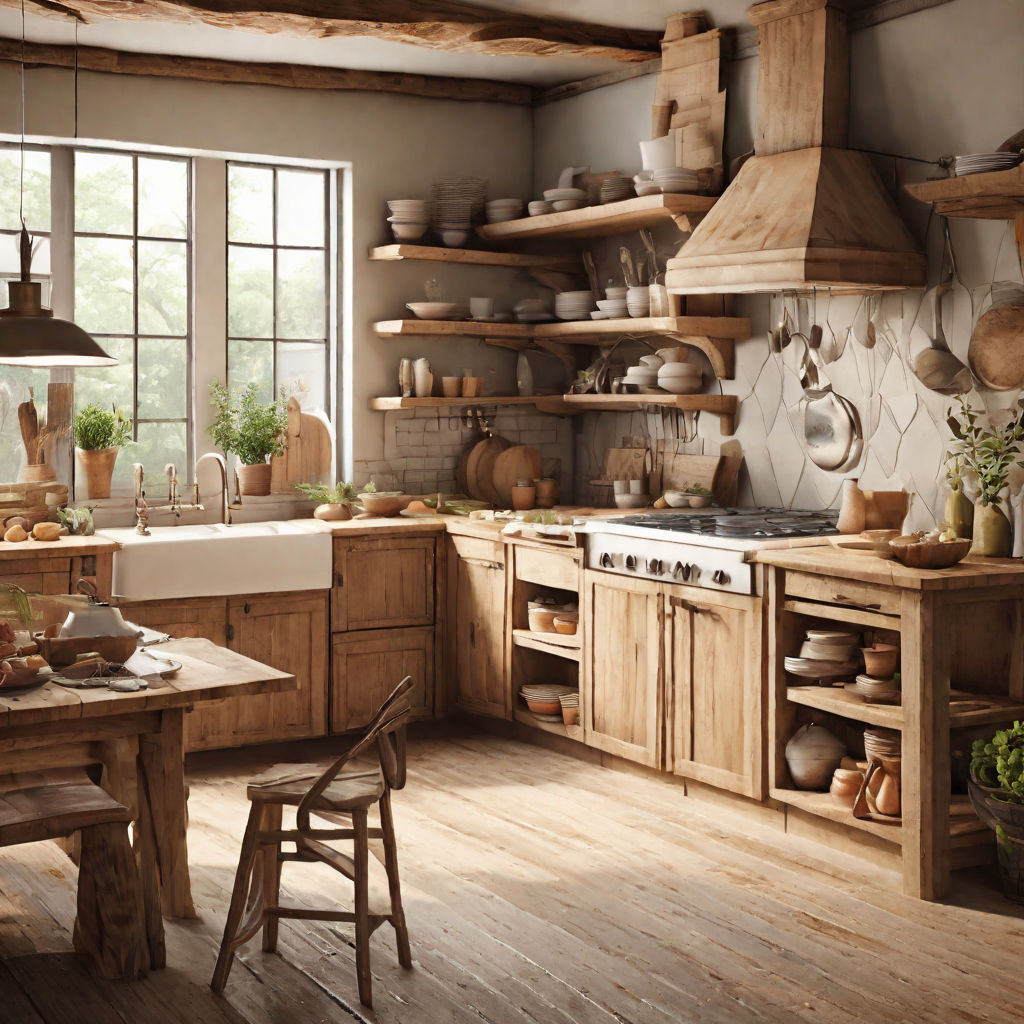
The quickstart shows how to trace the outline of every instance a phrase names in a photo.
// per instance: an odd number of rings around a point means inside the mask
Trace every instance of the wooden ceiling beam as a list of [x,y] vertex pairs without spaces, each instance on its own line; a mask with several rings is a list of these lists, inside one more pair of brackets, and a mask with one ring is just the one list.
[[[463,0],[28,0],[28,6],[42,14],[63,14],[85,22],[107,19],[189,24],[202,23],[216,27],[321,38],[338,37],[369,37],[446,51],[501,56],[610,58],[628,63],[645,61],[660,53],[660,31],[626,29],[559,18],[536,17],[476,6]],[[0,0],[3,6],[20,7],[22,0]]]
[[[380,92],[416,96],[423,98],[530,105],[533,91],[528,85],[487,80],[287,64],[250,63],[212,59],[120,51],[94,47],[78,47],[79,70],[129,75],[179,78],[208,82],[265,85],[310,89]],[[75,46],[27,43],[24,51],[26,66],[75,68]],[[22,55],[21,39],[0,38],[0,62],[20,63]]]

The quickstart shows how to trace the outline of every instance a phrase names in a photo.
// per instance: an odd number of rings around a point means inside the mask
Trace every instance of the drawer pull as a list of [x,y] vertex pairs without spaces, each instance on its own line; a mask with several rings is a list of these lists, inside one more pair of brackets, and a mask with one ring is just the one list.
[[233,641],[235,637],[235,630],[233,625],[229,624],[226,627],[225,632],[227,641]]
[[337,570],[335,578],[335,585],[338,587],[343,587],[344,583],[343,573]]
[[837,593],[833,595],[833,600],[838,603],[841,603],[860,608],[877,611],[881,609],[880,603],[869,603],[859,602],[846,595]]

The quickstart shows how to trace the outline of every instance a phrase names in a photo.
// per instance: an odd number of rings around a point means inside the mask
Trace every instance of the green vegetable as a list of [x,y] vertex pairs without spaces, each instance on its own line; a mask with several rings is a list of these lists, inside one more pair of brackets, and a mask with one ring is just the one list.
[[211,402],[217,409],[217,415],[208,432],[216,444],[226,453],[234,453],[244,465],[257,465],[265,462],[268,456],[282,455],[287,447],[286,439],[287,419],[284,388],[279,400],[268,404],[259,399],[259,385],[251,383],[243,391],[231,390],[215,380],[210,385]]
[[98,450],[116,447],[123,447],[132,442],[132,420],[122,412],[112,408],[109,412],[90,402],[75,415],[74,426],[75,442],[78,448],[84,450]]
[[687,486],[684,493],[689,494],[703,496],[712,496],[713,492],[709,489],[698,484],[696,484]]
[[369,480],[362,489],[360,493],[374,493],[378,490],[374,480]]
[[92,536],[94,532],[94,524],[91,507],[83,506],[78,508],[66,508],[58,509],[56,514],[59,524],[67,527],[72,534],[79,534],[83,536]]
[[295,485],[296,489],[311,500],[318,503],[339,504],[344,504],[356,501],[357,489],[352,482],[340,481],[333,487],[307,483],[300,483]]
[[1024,723],[1016,720],[1012,728],[997,731],[990,741],[975,740],[972,748],[971,773],[976,780],[984,786],[1000,789],[1002,798],[1011,803],[1024,804]]

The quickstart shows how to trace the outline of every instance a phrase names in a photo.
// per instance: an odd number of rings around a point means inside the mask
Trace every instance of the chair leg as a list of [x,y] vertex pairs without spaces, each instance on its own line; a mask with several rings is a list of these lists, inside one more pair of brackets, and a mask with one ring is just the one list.
[[390,895],[392,924],[395,930],[399,963],[405,968],[412,968],[411,950],[402,901],[397,858],[397,848],[390,797],[390,791],[386,791],[380,801],[380,813],[385,855],[385,863]]
[[258,805],[252,804],[241,846],[240,855],[217,963],[211,982],[211,988],[218,993],[223,992],[233,961],[237,935],[246,907],[246,900],[250,877],[257,855],[257,839],[263,811]]
[[355,889],[354,908],[355,912],[356,962],[359,995],[361,1003],[368,1007],[372,1007],[372,983],[369,946],[368,854],[367,813],[364,809],[352,812],[354,836],[354,885]]
[[[281,863],[280,858],[281,842],[264,844],[262,848],[264,891],[264,913],[262,949],[266,952],[275,952],[277,948],[279,918],[275,914],[266,914],[267,908],[278,908],[280,900]],[[262,831],[280,831],[282,823],[282,804],[267,804],[263,810]]]

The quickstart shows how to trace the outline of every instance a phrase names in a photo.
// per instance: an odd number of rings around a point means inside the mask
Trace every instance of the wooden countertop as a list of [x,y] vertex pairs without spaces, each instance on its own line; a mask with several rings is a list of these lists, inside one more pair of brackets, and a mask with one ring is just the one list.
[[97,536],[87,537],[70,535],[53,542],[38,541],[31,539],[21,542],[0,542],[0,562],[27,558],[66,557],[76,557],[118,551],[121,546],[118,542]]
[[896,561],[883,559],[869,552],[842,551],[829,546],[756,552],[756,562],[783,568],[912,590],[955,590],[1001,586],[1024,585],[1024,560],[970,557],[949,568],[940,570],[924,570],[907,567]]
[[366,519],[353,519],[328,523],[334,537],[385,536],[411,534],[436,533],[444,532],[446,521],[453,517],[445,516],[413,517],[377,517]]

